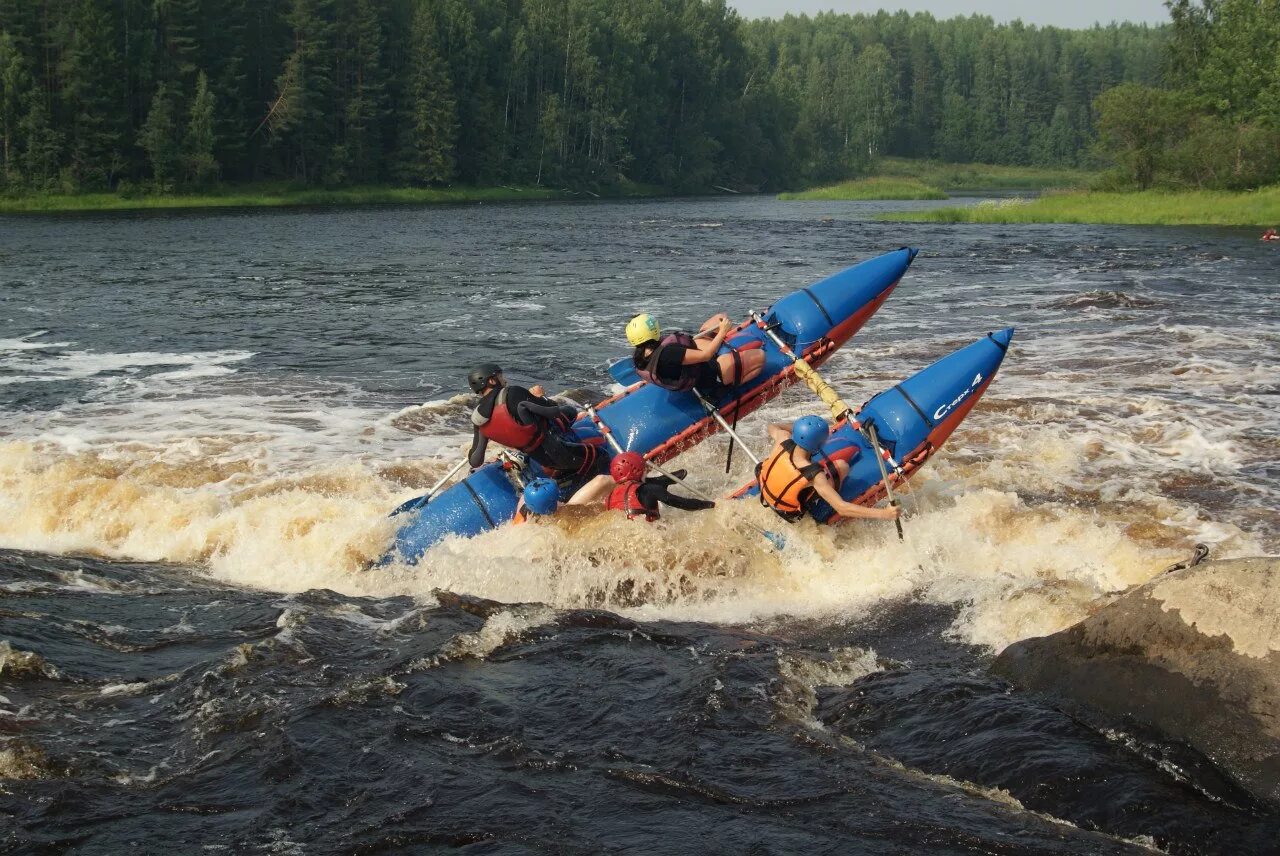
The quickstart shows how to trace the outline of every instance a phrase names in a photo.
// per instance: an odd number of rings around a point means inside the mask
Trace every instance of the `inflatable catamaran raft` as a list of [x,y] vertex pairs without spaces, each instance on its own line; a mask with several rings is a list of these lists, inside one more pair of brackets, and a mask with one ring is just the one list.
[[[941,359],[902,382],[875,395],[856,412],[853,419],[840,421],[815,460],[848,461],[851,469],[839,485],[839,494],[847,501],[870,508],[886,497],[886,488],[868,435],[874,430],[886,461],[890,485],[895,487],[908,479],[942,446],[987,390],[1002,362],[1014,332],[1011,327],[989,335]],[[842,519],[823,499],[816,498],[808,513],[820,523],[834,524]],[[754,480],[733,494],[738,498],[759,497],[759,488]]]
[[[781,298],[764,314],[765,323],[789,348],[817,368],[850,339],[883,304],[917,255],[915,248],[903,248],[869,260]],[[608,430],[624,448],[661,464],[718,431],[720,427],[695,395],[638,382],[579,416],[569,432],[572,439],[600,446],[601,454],[613,456],[602,431]],[[385,560],[415,563],[427,549],[448,535],[471,537],[509,522],[514,515],[520,491],[506,465],[497,461],[488,463],[438,495],[420,497],[405,503],[393,513],[405,519]],[[761,375],[740,386],[722,389],[707,397],[710,403],[731,421],[753,412],[797,380],[793,361],[758,324],[747,320],[732,330],[720,352],[761,348],[767,357]]]

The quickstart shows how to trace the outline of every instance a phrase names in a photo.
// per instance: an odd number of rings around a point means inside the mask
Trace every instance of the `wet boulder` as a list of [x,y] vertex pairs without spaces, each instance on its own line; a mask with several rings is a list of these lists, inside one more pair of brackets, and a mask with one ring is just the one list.
[[1168,573],[1121,596],[1085,620],[1059,633],[1014,643],[999,655],[992,669],[1019,686],[1064,698],[1118,716],[1129,716],[1197,749],[1256,797],[1280,806],[1280,558],[1252,558],[1215,561]]

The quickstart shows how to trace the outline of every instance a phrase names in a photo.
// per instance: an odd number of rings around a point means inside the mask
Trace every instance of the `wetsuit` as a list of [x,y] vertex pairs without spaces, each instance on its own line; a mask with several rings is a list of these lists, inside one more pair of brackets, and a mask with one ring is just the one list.
[[[595,447],[569,439],[561,432],[568,429],[576,415],[576,410],[544,397],[535,396],[526,388],[510,385],[499,389],[491,390],[482,397],[473,414],[474,432],[468,459],[473,469],[483,465],[488,443],[493,433],[492,425],[499,422],[512,432],[498,441],[524,452],[532,459],[543,466],[553,478],[589,478],[604,472],[607,462]],[[500,405],[507,413],[494,415]]]
[[[617,485],[606,500],[606,507],[611,510],[624,511],[630,520],[640,516],[651,522],[660,518],[659,503],[678,509],[690,511],[706,510],[714,507],[714,502],[672,494],[669,489],[675,480],[665,477],[652,477],[638,483],[630,482]],[[675,476],[683,478],[686,471],[676,471]]]

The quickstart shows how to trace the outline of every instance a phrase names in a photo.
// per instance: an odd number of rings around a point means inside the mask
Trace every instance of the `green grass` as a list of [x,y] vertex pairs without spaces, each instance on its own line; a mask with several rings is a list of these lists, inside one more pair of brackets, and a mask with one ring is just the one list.
[[1165,225],[1273,226],[1280,223],[1280,185],[1249,192],[1191,191],[1181,192],[1150,191],[1122,193],[1108,192],[1073,192],[1051,193],[1032,200],[1005,200],[981,203],[971,207],[950,207],[921,211],[897,212],[883,215],[881,219],[920,222],[1012,224],[1019,223],[1065,223]]
[[953,193],[962,190],[1044,190],[1056,188],[1087,187],[1097,174],[1091,171],[1067,168],[1010,166],[975,163],[946,163],[937,161],[890,157],[884,157],[877,160],[872,171],[873,175],[884,177],[911,178]]
[[948,199],[947,194],[935,187],[911,178],[870,177],[852,180],[829,186],[816,188],[801,192],[779,194],[778,198],[786,201],[801,200],[925,200]]
[[[258,184],[226,188],[203,194],[149,194],[123,195],[106,193],[86,194],[48,194],[21,196],[0,196],[0,213],[192,209],[234,207],[265,207],[394,204],[420,204],[576,198],[574,194],[546,188],[492,187],[406,188],[382,187],[361,187],[326,189],[311,189],[281,184]],[[618,189],[619,195],[653,195],[657,190],[640,184]]]

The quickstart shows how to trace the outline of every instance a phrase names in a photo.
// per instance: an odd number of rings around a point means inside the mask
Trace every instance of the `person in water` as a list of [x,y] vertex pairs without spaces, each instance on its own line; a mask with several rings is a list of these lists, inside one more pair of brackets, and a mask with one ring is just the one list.
[[595,445],[584,444],[565,436],[577,415],[576,409],[544,397],[542,387],[527,388],[506,384],[501,367],[491,362],[475,367],[467,377],[471,389],[481,396],[472,414],[474,433],[468,461],[473,470],[484,465],[488,442],[493,441],[523,453],[546,469],[551,476],[569,490],[571,505],[598,500],[612,484],[605,471],[606,460]]
[[775,445],[770,454],[756,469],[761,503],[789,521],[797,520],[805,516],[819,497],[844,518],[892,520],[899,516],[899,507],[866,508],[847,501],[839,493],[839,485],[850,470],[848,462],[831,460],[821,451],[830,434],[830,425],[819,416],[806,416],[792,423],[779,423],[768,425],[768,432]]
[[1270,228],[1265,231],[1261,237],[1261,240],[1266,241],[1280,241],[1280,236],[1275,228]]
[[[624,512],[630,521],[640,517],[651,523],[660,518],[660,503],[682,510],[695,511],[714,508],[714,502],[674,495],[668,490],[674,483],[673,479],[665,477],[645,478],[646,467],[643,457],[634,452],[622,452],[615,457],[610,466],[610,472],[616,484],[605,501],[606,509]],[[685,471],[681,470],[674,473],[677,478],[684,479]]]
[[707,320],[696,337],[680,330],[663,334],[657,321],[652,315],[645,313],[634,317],[625,328],[628,340],[635,348],[633,360],[637,374],[644,380],[674,391],[682,391],[696,387],[705,392],[718,386],[731,387],[747,382],[759,375],[766,363],[763,349],[733,350],[728,354],[716,355],[733,325],[726,315],[720,314]]
[[525,487],[517,507],[513,521],[514,525],[537,521],[541,518],[553,515],[560,506],[560,488],[554,480],[544,477],[540,477],[530,481]]

